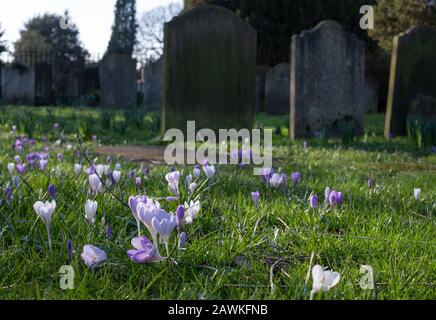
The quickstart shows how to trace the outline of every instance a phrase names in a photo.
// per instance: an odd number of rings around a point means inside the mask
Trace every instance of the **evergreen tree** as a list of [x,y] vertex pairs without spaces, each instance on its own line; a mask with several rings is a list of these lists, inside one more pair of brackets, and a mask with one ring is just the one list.
[[117,0],[115,7],[115,19],[114,24],[112,28],[112,33],[111,38],[108,45],[107,52],[109,54],[125,54],[132,55],[136,41],[137,22],[136,21],[136,0]]
[[417,25],[425,25],[436,26],[436,2],[431,0],[378,0],[378,4],[374,7],[375,21],[375,28],[369,32],[370,37],[377,41],[380,46],[386,51],[390,53],[392,48],[392,41],[394,36],[406,31],[410,28]]

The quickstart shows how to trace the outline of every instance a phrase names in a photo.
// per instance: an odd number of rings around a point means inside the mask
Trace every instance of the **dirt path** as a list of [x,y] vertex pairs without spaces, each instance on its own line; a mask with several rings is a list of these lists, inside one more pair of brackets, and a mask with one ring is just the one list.
[[127,145],[125,146],[103,146],[95,148],[95,152],[101,155],[115,157],[119,157],[127,161],[138,162],[143,162],[155,164],[164,164],[164,154],[165,146],[131,146]]

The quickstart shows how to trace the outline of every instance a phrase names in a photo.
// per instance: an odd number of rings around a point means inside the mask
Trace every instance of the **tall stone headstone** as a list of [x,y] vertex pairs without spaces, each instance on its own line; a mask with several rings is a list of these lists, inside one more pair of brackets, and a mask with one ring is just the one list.
[[1,94],[0,99],[2,104],[24,104],[33,105],[35,102],[35,71],[34,67],[28,68],[0,67],[1,77],[0,75],[1,83]]
[[144,81],[143,85],[144,99],[143,103],[146,108],[156,110],[161,108],[162,102],[162,94],[163,88],[162,84],[163,80],[163,60],[161,57],[160,59],[147,65],[144,69]]
[[258,65],[256,68],[256,90],[255,111],[258,112],[264,112],[265,110],[264,106],[265,102],[265,90],[266,78],[266,74],[270,68],[269,66],[263,65]]
[[256,65],[256,31],[229,10],[221,7],[209,5],[201,5],[178,16],[165,25],[164,50],[164,101],[162,111],[162,133],[171,128],[186,129],[187,121],[191,120],[196,121],[196,129],[209,128],[216,131],[221,128],[251,128],[254,121]]
[[112,54],[110,55],[106,55],[99,64],[100,94],[101,106],[107,108],[127,108],[136,106],[137,94],[137,88],[136,61],[128,55],[118,55]]
[[335,21],[323,21],[314,28],[293,36],[291,50],[291,96],[290,135],[291,139],[309,136],[319,133],[323,133],[327,135],[337,135],[341,133],[342,128],[347,127],[356,134],[363,134],[364,98],[363,93],[365,89],[365,50],[364,43],[360,41],[352,34],[345,32],[341,26]]
[[286,63],[281,63],[276,66],[267,72],[266,76],[265,95],[265,112],[271,115],[286,114],[290,114],[290,64]]
[[410,103],[421,95],[431,96],[436,98],[436,28],[427,26],[419,26],[410,29],[406,32],[394,37],[391,64],[390,78],[388,99],[385,122],[385,136],[406,134],[406,119]]

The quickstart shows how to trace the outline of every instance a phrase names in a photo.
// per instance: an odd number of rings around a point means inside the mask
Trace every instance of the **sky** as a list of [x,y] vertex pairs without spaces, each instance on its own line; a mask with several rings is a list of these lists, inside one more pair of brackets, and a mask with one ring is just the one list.
[[[114,9],[116,0],[0,0],[0,21],[1,27],[5,32],[4,40],[9,41],[9,47],[12,47],[11,43],[16,41],[19,37],[19,30],[23,28],[24,23],[30,18],[38,14],[42,14],[46,12],[61,14],[68,9],[74,23],[78,26],[80,33],[80,38],[86,48],[91,54],[96,55],[104,53],[108,43],[114,18]],[[183,0],[137,0],[137,11],[139,15],[149,10],[161,5],[167,5],[170,3],[178,3],[182,4]]]

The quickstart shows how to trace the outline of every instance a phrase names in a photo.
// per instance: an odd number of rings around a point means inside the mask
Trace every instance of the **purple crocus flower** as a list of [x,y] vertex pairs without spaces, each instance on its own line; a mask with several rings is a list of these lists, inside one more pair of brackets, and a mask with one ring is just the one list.
[[70,264],[72,260],[73,250],[72,241],[70,240],[67,241],[67,244],[68,258]]
[[13,184],[15,188],[18,188],[20,183],[20,180],[18,176],[14,176],[12,180],[13,180]]
[[128,175],[130,179],[134,179],[136,177],[136,173],[135,170],[130,170],[132,171],[129,171]]
[[260,194],[259,191],[254,191],[256,192],[251,192],[251,200],[256,204],[258,204],[260,198]]
[[18,163],[16,166],[16,171],[21,175],[23,175],[25,172],[26,168],[25,164],[21,163]]
[[302,178],[302,176],[300,172],[293,172],[291,175],[291,179],[294,184],[296,184],[300,182]]
[[367,182],[367,184],[369,188],[373,188],[374,187],[374,183],[373,179],[369,178]]
[[97,137],[94,133],[92,136],[92,141],[95,142],[97,141]]
[[158,262],[162,260],[162,258],[159,253],[155,246],[144,236],[142,237],[132,239],[131,244],[136,249],[129,250],[127,253],[128,257],[130,258],[132,262],[140,264],[154,262]]
[[83,247],[83,251],[81,255],[82,260],[83,260],[88,267],[88,268],[92,269],[96,268],[100,266],[107,260],[107,256],[105,252],[97,247],[94,246],[90,244],[88,244]]
[[330,193],[329,198],[329,202],[332,207],[340,206],[342,204],[343,198],[342,192],[339,192],[335,190],[332,190]]
[[58,123],[54,123],[53,127],[54,129],[58,129],[59,128],[59,124]]
[[147,168],[144,168],[143,172],[145,176],[148,176],[150,173],[150,167],[145,167]]
[[44,172],[48,164],[48,160],[42,159],[40,160],[38,160],[38,166],[41,172]]
[[62,161],[63,157],[62,153],[58,153],[57,157],[58,159],[58,161]]
[[141,203],[147,204],[147,197],[144,195],[139,195],[137,196],[130,196],[128,202],[129,206],[137,224],[138,234],[139,237],[140,233],[140,226],[141,222],[138,211],[138,205]]
[[176,220],[177,228],[179,231],[181,230],[184,217],[184,207],[183,205],[179,205],[177,208],[176,213]]
[[57,195],[56,189],[54,185],[52,184],[50,184],[48,188],[48,191],[52,200],[55,200]]
[[270,180],[272,176],[275,172],[276,171],[272,168],[263,168],[261,171],[261,176],[264,181],[267,185],[270,183]]
[[318,196],[316,194],[312,194],[309,198],[309,203],[311,208],[316,208],[318,204]]
[[136,177],[135,180],[135,184],[138,189],[141,187],[142,181],[141,177]]

